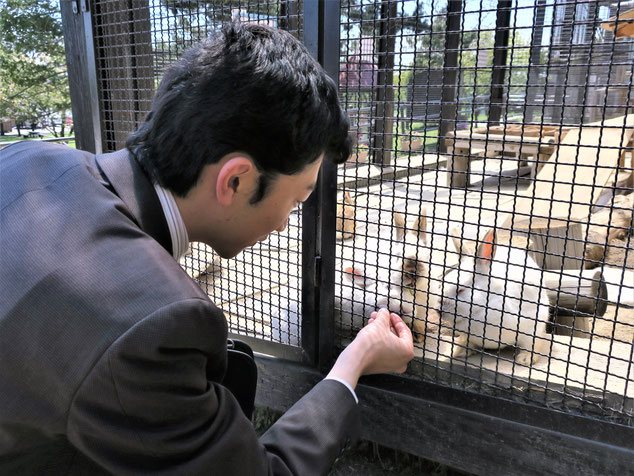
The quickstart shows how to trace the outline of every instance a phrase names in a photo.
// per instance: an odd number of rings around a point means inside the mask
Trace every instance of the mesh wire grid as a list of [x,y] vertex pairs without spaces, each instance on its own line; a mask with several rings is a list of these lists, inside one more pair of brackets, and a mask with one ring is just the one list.
[[338,344],[341,349],[365,323],[370,311],[384,305],[406,318],[415,334],[416,358],[409,371],[411,376],[479,392],[632,423],[634,388],[634,272],[632,225],[632,134],[634,125],[632,85],[633,34],[630,17],[634,2],[487,0],[447,1],[343,1],[341,10],[339,87],[356,139],[356,150],[338,176],[338,248],[335,304],[339,321]]
[[[150,108],[153,95],[166,65],[180,57],[183,51],[221,26],[223,22],[231,20],[264,24],[285,29],[301,39],[302,33],[301,1],[243,1],[95,0],[90,3],[99,82],[99,97],[104,151],[112,151],[124,147],[127,136],[139,126]],[[192,243],[181,263],[187,272],[226,314],[231,332],[291,345],[300,345],[299,314],[302,281],[299,266],[301,262],[301,210],[296,210],[291,216],[286,230],[228,260],[220,259],[211,248],[201,243]]]
[[[632,38],[627,35],[632,2],[529,0],[374,1],[341,1],[339,79],[341,100],[349,115],[356,144],[352,158],[339,170],[337,205],[337,248],[335,280],[336,346],[339,350],[350,340],[377,306],[388,306],[407,318],[418,340],[409,376],[474,391],[631,423],[634,393],[632,205]],[[263,22],[302,34],[302,4],[294,2],[92,1],[104,149],[116,150],[144,117],[163,67],[228,18]],[[301,247],[301,213],[292,214],[287,231],[229,261],[221,260],[202,244],[193,244],[181,264],[227,314],[231,330],[279,343],[300,345]]]

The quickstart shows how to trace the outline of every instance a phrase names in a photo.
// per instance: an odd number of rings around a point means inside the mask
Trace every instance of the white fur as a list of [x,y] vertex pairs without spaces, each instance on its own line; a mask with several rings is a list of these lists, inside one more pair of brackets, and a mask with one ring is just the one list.
[[516,359],[519,363],[529,365],[535,362],[546,347],[546,323],[548,322],[549,300],[545,289],[539,287],[542,280],[542,271],[533,259],[523,250],[498,245],[492,263],[469,255],[462,259],[458,268],[445,276],[442,292],[442,316],[443,322],[449,321],[459,334],[458,344],[466,346],[455,350],[454,356],[468,352],[467,348],[472,349],[496,349],[508,346],[516,346],[520,349]]
[[398,314],[409,324],[413,323],[415,341],[422,342],[427,329],[427,323],[438,320],[431,317],[432,314],[437,316],[437,311],[430,311],[429,307],[433,305],[430,296],[430,278],[431,252],[428,242],[424,209],[411,228],[406,227],[405,217],[395,212],[393,218],[395,234],[394,238],[401,241],[398,253],[391,261],[390,265],[389,286],[388,292],[378,300],[378,306],[387,307],[390,311]]
[[[335,308],[336,322],[343,328],[351,328],[356,331],[363,327],[368,321],[372,312],[377,311],[380,307],[379,302],[387,293],[387,283],[383,281],[375,279],[375,276],[362,278],[353,278],[349,273],[337,270],[335,276]],[[364,268],[357,264],[354,268],[365,274]]]

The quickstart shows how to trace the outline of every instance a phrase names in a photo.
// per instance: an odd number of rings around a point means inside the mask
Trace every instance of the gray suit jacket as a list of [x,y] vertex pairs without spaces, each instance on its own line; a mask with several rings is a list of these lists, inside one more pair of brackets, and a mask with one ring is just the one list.
[[171,256],[169,231],[153,186],[127,150],[99,156],[58,145],[20,143],[0,151],[0,474],[216,474],[220,475],[299,474],[325,474],[347,440],[358,432],[358,410],[350,392],[337,381],[322,381],[279,420],[259,441],[232,394],[220,384],[226,369],[227,323],[221,313]]

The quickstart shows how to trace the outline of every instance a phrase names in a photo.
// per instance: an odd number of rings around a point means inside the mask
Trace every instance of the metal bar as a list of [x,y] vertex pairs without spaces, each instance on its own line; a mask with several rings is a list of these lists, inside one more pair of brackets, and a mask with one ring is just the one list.
[[512,0],[498,0],[495,37],[494,42],[493,66],[489,114],[489,123],[499,123],[501,118],[504,107],[504,86],[507,67],[507,57]]
[[441,116],[439,128],[439,148],[441,152],[447,152],[446,138],[449,131],[455,128],[456,107],[457,87],[456,88],[458,71],[457,72],[460,40],[460,31],[462,20],[463,0],[448,0],[447,15],[443,68],[443,83],[441,105]]
[[[317,321],[319,326],[318,365],[320,370],[325,373],[331,367],[334,356],[334,282],[336,245],[335,247],[337,165],[325,160],[320,172],[321,213],[320,248],[321,264],[318,284],[319,288],[319,303]],[[319,61],[329,76],[338,84],[339,62],[339,34],[340,6],[339,2],[320,0],[319,53]]]
[[275,356],[277,358],[284,359],[290,361],[306,363],[306,356],[302,349],[295,346],[278,343],[233,332],[228,332],[228,338],[241,340],[250,345],[253,351],[263,355]]
[[[309,363],[316,366],[318,361],[319,327],[318,310],[319,290],[316,278],[317,260],[321,243],[321,229],[319,225],[321,217],[321,185],[322,179],[321,172],[315,191],[302,206],[302,273],[301,280],[302,284],[301,311],[301,346]],[[317,2],[303,2],[304,44],[314,58],[319,58],[319,6]]]
[[374,150],[372,162],[388,166],[391,162],[394,119],[394,96],[393,79],[396,29],[395,20],[397,13],[397,3],[391,0],[381,2],[379,26],[378,53],[378,81],[376,92],[376,119],[373,130],[374,141],[373,145]]
[[80,6],[75,0],[62,0],[60,4],[62,17],[70,93],[76,142],[76,148],[98,154],[102,152],[102,142],[95,57],[93,38],[91,13],[83,1]]
[[[335,165],[325,161],[321,168],[316,190],[304,205],[302,220],[302,346],[309,360],[325,372],[333,360],[334,312],[334,281],[330,278],[334,275],[335,255],[336,187],[337,173]],[[336,2],[322,2],[304,2],[304,42],[310,53],[316,57],[334,81],[338,82],[339,52],[339,7]]]

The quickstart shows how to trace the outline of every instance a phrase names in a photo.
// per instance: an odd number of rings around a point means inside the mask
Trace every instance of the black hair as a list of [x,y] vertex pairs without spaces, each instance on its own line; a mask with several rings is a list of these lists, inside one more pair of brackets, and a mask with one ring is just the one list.
[[290,175],[300,172],[324,154],[326,159],[338,164],[344,162],[351,153],[351,141],[348,135],[349,121],[339,102],[336,85],[300,42],[287,32],[266,26],[233,22],[224,25],[216,35],[206,39],[184,52],[182,58],[168,67],[164,74],[144,123],[126,142],[126,146],[135,156],[152,180],[179,196],[184,196],[197,182],[203,167],[217,162],[227,154],[238,151],[245,152],[252,158],[260,174],[259,186],[250,203],[255,203],[265,196],[269,184],[280,174]]

